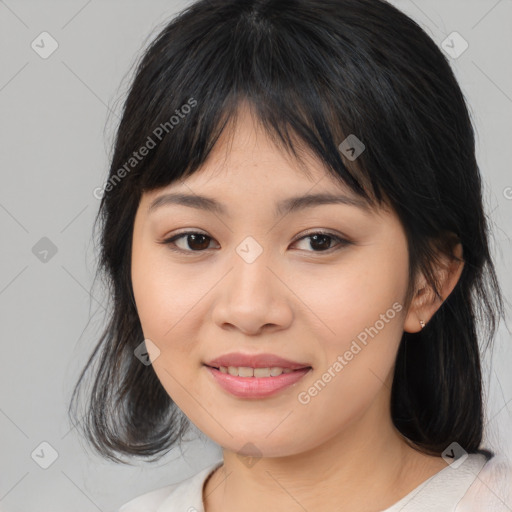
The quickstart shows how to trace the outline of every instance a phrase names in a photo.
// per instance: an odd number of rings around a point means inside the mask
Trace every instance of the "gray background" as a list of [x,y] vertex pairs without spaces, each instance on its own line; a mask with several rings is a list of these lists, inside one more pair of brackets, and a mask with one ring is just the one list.
[[[221,457],[219,447],[200,435],[153,466],[141,463],[133,468],[104,461],[88,450],[68,421],[66,413],[72,387],[101,330],[107,297],[91,290],[97,256],[92,242],[92,224],[99,202],[92,193],[107,177],[110,147],[133,63],[142,49],[172,15],[189,3],[181,1],[46,1],[0,0],[0,130],[1,150],[0,227],[3,239],[0,255],[0,301],[2,357],[0,361],[0,511],[111,511],[138,494],[186,478]],[[439,45],[455,30],[470,44],[466,51],[450,61],[469,102],[477,131],[478,157],[485,183],[485,201],[494,225],[494,250],[500,279],[509,300],[512,287],[512,277],[505,264],[511,261],[512,175],[510,170],[511,152],[512,75],[508,57],[512,43],[512,2],[508,0],[421,1],[397,0],[392,2],[421,25]],[[510,335],[503,325],[497,337],[493,361],[485,355],[487,406],[486,445],[512,457],[512,352]],[[44,30],[50,33],[60,46],[44,60],[30,46]],[[58,452],[58,459],[47,469],[42,469],[30,455],[45,441]],[[40,252],[55,246],[56,254]]]

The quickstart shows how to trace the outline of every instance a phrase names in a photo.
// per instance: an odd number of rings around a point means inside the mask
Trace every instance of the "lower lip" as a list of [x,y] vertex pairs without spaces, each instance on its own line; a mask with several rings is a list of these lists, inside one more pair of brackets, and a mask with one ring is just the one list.
[[261,398],[270,396],[296,383],[313,368],[306,368],[287,373],[282,373],[281,375],[273,377],[239,377],[224,373],[214,368],[204,365],[211,374],[219,385],[225,390],[238,397],[245,398]]

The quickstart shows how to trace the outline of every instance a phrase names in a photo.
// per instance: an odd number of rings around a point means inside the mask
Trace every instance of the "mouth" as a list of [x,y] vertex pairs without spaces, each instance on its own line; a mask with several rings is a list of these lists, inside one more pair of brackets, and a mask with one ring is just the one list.
[[215,369],[221,373],[230,375],[234,377],[251,378],[251,377],[256,378],[277,377],[283,374],[298,372],[302,372],[313,368],[310,366],[303,366],[299,368],[291,369],[293,368],[275,366],[269,367],[259,367],[237,366],[232,366],[212,365],[204,364],[209,368]]
[[296,369],[277,367],[252,367],[214,366],[205,364],[203,365],[208,372],[215,383],[232,396],[242,399],[262,399],[271,397],[278,394],[286,389],[298,384],[312,370],[312,366],[305,366]]
[[278,376],[284,373],[291,373],[298,370],[312,369],[308,361],[294,361],[276,354],[268,353],[249,354],[238,352],[231,352],[203,362],[204,365],[210,368],[215,369],[222,373],[240,377],[273,377]]

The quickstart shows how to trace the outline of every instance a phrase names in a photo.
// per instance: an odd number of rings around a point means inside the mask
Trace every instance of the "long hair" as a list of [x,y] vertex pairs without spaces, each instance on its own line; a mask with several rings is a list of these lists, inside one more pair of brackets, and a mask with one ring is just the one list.
[[[420,451],[438,455],[455,440],[468,452],[478,452],[483,436],[483,410],[480,348],[490,346],[503,309],[502,297],[489,249],[489,228],[483,205],[481,178],[475,155],[474,133],[466,102],[446,57],[419,25],[386,1],[371,0],[199,0],[173,18],[147,48],[137,64],[116,135],[108,180],[100,192],[101,202],[96,219],[101,228],[98,272],[109,289],[109,320],[74,389],[69,411],[87,439],[103,456],[124,463],[120,456],[160,457],[167,453],[191,426],[163,388],[151,365],[143,365],[133,352],[144,339],[134,301],[130,275],[132,234],[135,216],[142,194],[185,178],[200,168],[222,132],[230,126],[242,101],[249,102],[262,126],[279,148],[301,160],[299,145],[321,158],[330,174],[372,205],[390,206],[397,212],[407,237],[410,275],[409,300],[412,296],[414,278],[421,270],[436,291],[434,267],[438,251],[449,253],[455,240],[462,244],[465,264],[458,284],[420,333],[403,333],[397,356],[391,396],[391,414],[396,428]],[[355,161],[345,157],[339,145],[352,134],[365,144],[365,149]],[[78,418],[76,406],[88,373],[93,377],[83,417]]]

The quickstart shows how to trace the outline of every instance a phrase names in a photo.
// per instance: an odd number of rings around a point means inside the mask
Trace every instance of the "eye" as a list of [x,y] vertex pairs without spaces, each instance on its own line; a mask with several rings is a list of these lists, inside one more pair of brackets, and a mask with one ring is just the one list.
[[[305,240],[310,239],[308,246],[315,249],[315,250],[309,252],[327,252],[334,248],[334,250],[337,250],[352,243],[348,240],[332,233],[328,232],[321,231],[319,232],[313,232],[306,235],[298,239],[295,243]],[[338,242],[338,247],[331,245],[333,240]]]
[[[187,231],[164,240],[160,243],[170,246],[169,248],[174,251],[181,252],[201,252],[208,248],[209,242],[212,238],[205,234],[199,232]],[[182,246],[178,245],[177,241],[182,244]],[[188,245],[189,249],[186,249]]]
[[[173,236],[158,243],[166,245],[173,251],[184,253],[203,252],[209,248],[210,242],[214,239],[203,233],[192,231],[187,231]],[[348,240],[332,233],[321,231],[316,231],[306,235],[293,242],[295,244],[304,240],[310,239],[309,243],[309,247],[315,250],[307,252],[328,252],[332,249],[337,250],[353,243]],[[338,248],[332,245],[332,241],[336,241]]]

